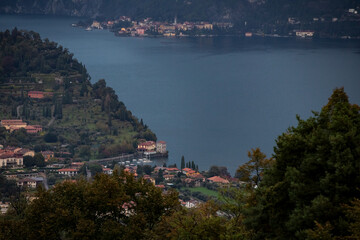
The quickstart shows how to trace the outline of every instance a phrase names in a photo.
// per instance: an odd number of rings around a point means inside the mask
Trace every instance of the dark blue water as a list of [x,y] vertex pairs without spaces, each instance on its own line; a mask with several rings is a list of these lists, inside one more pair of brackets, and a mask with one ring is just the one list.
[[334,88],[344,86],[351,102],[360,104],[360,43],[355,41],[316,41],[288,39],[256,39],[222,38],[180,39],[120,38],[105,30],[87,32],[70,26],[78,19],[68,18],[33,16],[0,16],[0,29],[14,28],[33,30],[39,32],[43,38],[48,38],[59,43],[74,53],[76,58],[85,64],[92,78],[92,82],[104,77],[110,86],[115,89],[119,97],[136,116],[143,119],[157,135],[159,139],[167,141],[170,154],[169,163],[180,163],[181,154],[185,156],[186,161],[195,161],[203,171],[213,165],[227,166],[232,174],[240,164],[248,161],[247,151],[259,146],[269,157],[272,153],[276,137],[285,131],[288,127],[296,124],[296,113],[305,119],[311,115],[311,110],[320,111],[321,107],[326,104]]

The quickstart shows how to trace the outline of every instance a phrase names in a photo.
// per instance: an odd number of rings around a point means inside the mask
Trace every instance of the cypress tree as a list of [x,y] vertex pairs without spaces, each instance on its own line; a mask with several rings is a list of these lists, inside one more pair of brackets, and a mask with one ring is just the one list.
[[185,168],[185,160],[183,155],[181,158],[181,169]]

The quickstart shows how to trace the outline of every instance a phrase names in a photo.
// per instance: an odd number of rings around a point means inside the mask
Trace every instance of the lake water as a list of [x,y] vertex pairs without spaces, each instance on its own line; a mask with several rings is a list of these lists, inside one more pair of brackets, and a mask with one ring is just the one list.
[[33,16],[18,16],[0,15],[0,29],[13,28],[32,30],[40,33],[42,37],[59,43],[73,52],[78,60],[85,64],[92,78],[92,82],[104,78],[130,110],[139,118],[143,118],[145,123],[157,134],[159,140],[166,140],[170,154],[169,163],[180,163],[180,159],[183,154],[186,161],[195,161],[203,171],[213,165],[227,166],[232,174],[239,165],[248,161],[247,151],[259,146],[269,157],[272,153],[276,137],[285,131],[289,126],[296,125],[296,114],[307,119],[311,114],[311,110],[319,111],[326,103],[334,88],[344,86],[351,102],[360,104],[360,43],[355,41],[276,39],[244,39],[232,37],[188,39],[140,38],[120,38],[105,30],[89,31],[71,27],[71,23],[77,22],[76,18]]

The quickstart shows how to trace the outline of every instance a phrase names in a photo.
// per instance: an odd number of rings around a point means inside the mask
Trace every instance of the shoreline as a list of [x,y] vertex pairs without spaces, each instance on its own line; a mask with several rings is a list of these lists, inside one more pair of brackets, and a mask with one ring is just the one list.
[[245,36],[245,34],[207,34],[187,35],[165,36],[160,34],[156,35],[151,35],[147,34],[141,35],[137,35],[133,36],[129,34],[118,34],[117,32],[107,28],[99,29],[95,29],[91,28],[91,30],[86,29],[90,27],[85,27],[72,24],[72,27],[80,28],[86,31],[106,30],[113,33],[117,37],[141,38],[154,38],[173,39],[196,38],[208,38],[227,37],[231,37],[243,39],[252,39],[267,38],[272,39],[276,38],[283,39],[309,40],[353,40],[358,41],[360,40],[360,36],[356,37],[345,36],[337,37],[323,37],[319,36],[311,37],[301,37],[289,35],[268,34],[258,33],[252,33],[252,36]]

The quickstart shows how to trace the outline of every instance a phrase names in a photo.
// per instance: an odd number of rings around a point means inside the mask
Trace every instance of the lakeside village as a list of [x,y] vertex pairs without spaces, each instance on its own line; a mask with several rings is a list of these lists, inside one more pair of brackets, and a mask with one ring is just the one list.
[[[242,30],[236,29],[234,23],[230,22],[188,22],[178,23],[175,16],[174,23],[154,21],[149,17],[139,21],[135,21],[126,16],[122,16],[117,19],[102,21],[98,21],[94,20],[86,23],[80,22],[76,24],[72,24],[73,27],[83,27],[88,31],[95,29],[108,29],[113,32],[118,36],[145,37],[202,37],[227,36],[238,36],[251,37],[255,36],[266,37],[295,37],[302,38],[325,37],[329,37],[315,30],[319,24],[335,24],[345,22],[360,22],[360,15],[357,9],[349,9],[340,17],[325,16],[312,18],[309,22],[302,22],[297,18],[293,17],[289,17],[286,22],[278,26],[274,25],[271,32],[266,32],[261,29],[253,29],[247,28],[247,21],[244,22],[244,26]],[[360,38],[360,36],[354,36],[342,35],[334,37],[345,39]],[[286,31],[280,30],[286,26]]]
[[[46,189],[52,188],[55,184],[64,181],[75,181],[86,177],[88,180],[97,173],[112,174],[114,169],[123,170],[134,175],[135,179],[141,177],[160,188],[165,192],[170,188],[175,188],[186,191],[180,192],[179,200],[184,207],[191,208],[198,206],[200,203],[208,200],[213,196],[217,195],[216,189],[221,186],[230,184],[235,185],[239,184],[238,180],[229,176],[219,176],[205,177],[204,172],[200,173],[198,167],[193,161],[185,164],[184,159],[182,159],[182,168],[178,168],[176,164],[168,166],[154,166],[151,157],[162,156],[167,156],[166,142],[162,141],[145,141],[138,144],[137,149],[137,156],[146,156],[142,158],[117,161],[116,158],[85,161],[77,161],[71,158],[71,153],[67,152],[41,151],[36,153],[35,150],[18,147],[0,145],[0,166],[1,174],[8,180],[15,181],[17,186],[25,192],[30,200],[35,198],[33,197],[37,187],[41,185]],[[39,134],[42,130],[41,126],[29,125],[22,120],[16,119],[2,119],[0,126],[10,132],[25,129],[28,134]],[[1,214],[5,214],[10,206],[10,202],[0,202]],[[195,190],[200,188],[200,192]]]

